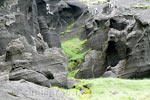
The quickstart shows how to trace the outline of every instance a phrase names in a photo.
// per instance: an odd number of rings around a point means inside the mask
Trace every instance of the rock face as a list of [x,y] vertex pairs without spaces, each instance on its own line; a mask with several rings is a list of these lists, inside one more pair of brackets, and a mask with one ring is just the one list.
[[[52,85],[65,87],[67,83],[67,59],[65,55],[62,52],[60,48],[48,48],[48,47],[45,43],[45,47],[44,45],[44,41],[43,44],[41,44],[36,43],[36,41],[40,42],[41,41],[42,43],[42,40],[36,40],[34,44],[39,46],[35,47],[27,43],[26,38],[22,37],[21,38],[13,40],[13,41],[9,43],[7,48],[6,49],[6,53],[1,59],[1,71],[3,72],[6,70],[10,72],[10,80],[17,80],[24,79],[28,81],[33,82],[37,84],[45,86],[50,87],[50,82]],[[30,48],[30,50],[29,50],[25,48]]]
[[[120,1],[106,3],[106,4],[100,6],[96,8],[100,10],[95,14],[93,15],[92,20],[90,19],[85,26],[84,31],[81,35],[82,40],[83,39],[87,39],[87,42],[85,47],[84,50],[91,48],[92,50],[96,50],[95,52],[101,53],[101,58],[94,56],[96,54],[92,54],[95,58],[93,59],[99,59],[95,64],[94,66],[93,63],[88,63],[92,61],[93,60],[87,60],[88,53],[85,57],[85,61],[80,67],[80,71],[76,74],[77,78],[90,78],[104,76],[111,77],[132,78],[137,78],[148,77],[150,76],[149,71],[150,73],[149,61],[150,63],[150,45],[149,36],[150,30],[150,26],[149,19],[147,15],[144,16],[143,12],[149,13],[148,9],[142,10],[138,10],[134,8],[130,8],[127,3],[126,7],[122,5],[124,1],[122,0],[118,0]],[[103,69],[97,72],[99,72],[100,73],[95,72],[95,73],[92,72],[93,68],[98,69]],[[133,1],[135,2],[129,2],[134,4],[138,3],[138,0]],[[93,11],[95,11],[95,8],[93,8]],[[141,12],[141,14],[137,13]],[[101,62],[102,60],[102,63],[98,63]]]
[[[62,41],[65,40],[69,39],[73,37],[78,36],[78,33],[80,33],[80,28],[82,28],[82,24],[83,25],[85,24],[85,20],[88,18],[89,14],[88,10],[88,6],[80,2],[78,1],[80,0],[47,0],[47,10],[48,16],[45,16],[46,20],[47,23],[51,30],[55,30],[57,34],[60,34],[60,38]],[[40,2],[39,5],[40,6],[42,6]],[[42,9],[41,12],[42,13],[43,13]]]
[[102,66],[104,61],[101,60],[102,55],[100,51],[93,50],[89,52],[85,57],[85,62],[81,64],[80,69],[80,70],[76,76],[74,77],[79,78],[84,78],[85,79],[98,77],[100,75],[98,74],[103,74],[105,70],[104,66],[103,68]]
[[[31,38],[32,36],[34,37],[38,36],[36,35],[41,32],[41,36],[42,35],[45,42],[47,42],[48,46],[51,47],[60,47],[60,41],[58,35],[54,33],[56,32],[52,32],[47,28],[47,24],[45,23],[44,25],[45,18],[42,19],[42,21],[38,21],[41,17],[42,16],[47,16],[44,14],[39,14],[37,2],[34,0],[30,0],[26,1],[22,0],[17,0],[13,1],[9,0],[2,0],[5,1],[1,3],[0,12],[0,18],[1,22],[2,22],[0,26],[1,26],[1,30],[0,35],[1,33],[1,38],[2,38],[0,42],[1,44],[0,49],[1,55],[4,54],[6,47],[10,41],[14,39],[19,37],[21,34],[21,36],[25,36],[28,42],[28,43],[33,45],[33,39]],[[46,12],[46,7],[41,9],[45,9]],[[41,0],[44,2],[46,1]],[[51,38],[52,37],[54,38]],[[53,39],[55,40],[52,40]]]
[[5,82],[0,83],[0,96],[2,100],[74,100],[72,99],[67,97],[61,92],[55,89],[51,88],[42,87],[26,81],[24,80],[19,80],[21,81]]
[[[62,53],[59,35],[56,31],[49,28],[48,22],[51,20],[47,20],[49,16],[47,8],[48,1],[46,0],[0,0],[0,38],[1,36],[0,43],[0,98],[3,100],[31,100],[35,99],[42,100],[73,100],[68,98],[62,93],[54,89],[50,88],[52,84],[54,86],[67,87],[68,83],[67,74],[67,66],[68,60],[65,54]],[[3,82],[7,80],[9,82]],[[23,80],[24,81],[18,81]]]
[[[0,80],[4,81],[6,80],[10,80],[10,82],[4,82],[4,84],[0,84],[0,97],[4,100],[13,100],[11,99],[26,100],[36,99],[43,100],[72,100],[59,93],[58,92],[58,96],[46,96],[38,93],[43,90],[52,93],[56,92],[56,89],[47,88],[45,87],[58,86],[71,88],[73,81],[68,82],[67,75],[67,57],[62,53],[60,40],[59,37],[60,34],[69,32],[71,33],[81,33],[80,38],[83,39],[87,39],[87,42],[83,51],[91,48],[92,50],[86,55],[83,63],[81,64],[80,69],[76,76],[78,78],[93,78],[102,76],[107,77],[137,78],[150,76],[150,62],[150,22],[148,14],[144,16],[144,13],[149,13],[149,10],[139,10],[122,5],[120,4],[124,4],[128,5],[136,3],[141,0],[134,0],[134,2],[124,2],[124,0],[120,0],[115,2],[110,2],[103,5],[94,7],[89,9],[85,4],[81,3],[76,0],[0,0],[0,71]],[[30,91],[36,92],[35,96],[31,93],[27,94],[28,89]],[[74,32],[70,32],[71,27]],[[18,92],[17,94],[14,94],[13,91]],[[4,73],[8,74],[2,77]],[[139,15],[135,12],[142,13]],[[24,79],[23,81],[19,81],[20,79]]]
[[20,0],[4,0],[0,2],[0,37],[1,35],[0,44],[0,72],[2,73],[6,72],[9,73],[9,79],[12,80],[17,80],[24,79],[31,82],[44,86],[49,87],[52,85],[64,87],[68,86],[67,85],[67,58],[62,52],[60,46],[61,48],[60,40],[58,35],[55,31],[50,29],[47,22],[47,16],[48,16],[46,7],[47,1],[43,0],[26,0],[28,1]]

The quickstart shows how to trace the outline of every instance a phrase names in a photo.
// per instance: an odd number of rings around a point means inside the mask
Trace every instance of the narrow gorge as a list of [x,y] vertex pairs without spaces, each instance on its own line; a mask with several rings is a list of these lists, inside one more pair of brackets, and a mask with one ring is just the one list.
[[[117,83],[122,84],[131,83],[137,79],[137,83],[145,81],[150,85],[150,14],[150,0],[0,0],[0,74],[0,100],[101,100],[98,96],[93,94],[97,91],[95,88],[103,88],[106,86],[100,82],[104,81],[106,84],[110,82],[110,87],[114,81],[123,83]],[[131,98],[119,99],[118,100],[150,100],[148,99],[133,99]],[[73,93],[72,95],[82,95],[77,99],[69,95]],[[117,94],[122,93],[122,95],[131,94],[126,92],[114,92]],[[80,91],[75,93],[70,89],[75,89]],[[117,100],[115,96],[114,99],[102,99],[105,100]],[[150,93],[147,89],[143,92]],[[103,87],[95,83],[101,83]],[[148,79],[144,81],[145,77]],[[66,93],[68,90],[70,94]],[[134,85],[138,87],[136,83]],[[148,85],[145,85],[144,89]],[[84,94],[88,94],[85,97]]]

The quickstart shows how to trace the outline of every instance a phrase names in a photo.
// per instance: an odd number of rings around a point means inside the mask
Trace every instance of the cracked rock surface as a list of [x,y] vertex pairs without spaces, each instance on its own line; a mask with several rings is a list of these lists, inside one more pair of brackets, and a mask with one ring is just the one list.
[[[93,15],[85,25],[84,30],[80,35],[81,39],[87,39],[87,42],[85,47],[84,50],[88,50],[90,48],[97,51],[93,51],[98,53],[96,58],[94,52],[90,57],[94,56],[96,60],[99,59],[98,61],[93,63],[87,64],[88,63],[92,61],[93,60],[86,60],[87,56],[92,53],[87,54],[83,63],[80,67],[80,71],[76,74],[77,78],[91,78],[103,76],[111,77],[132,78],[139,78],[148,77],[150,76],[149,71],[150,73],[149,61],[150,63],[150,44],[149,38],[150,31],[149,14],[148,16],[149,10],[150,9],[143,9],[133,8],[132,6],[139,3],[147,2],[149,1],[143,0],[137,0],[131,1],[117,0],[119,1],[109,2],[105,4],[91,8],[90,11],[96,13],[92,13]],[[92,73],[93,67],[96,72]],[[125,61],[122,65],[121,61]]]

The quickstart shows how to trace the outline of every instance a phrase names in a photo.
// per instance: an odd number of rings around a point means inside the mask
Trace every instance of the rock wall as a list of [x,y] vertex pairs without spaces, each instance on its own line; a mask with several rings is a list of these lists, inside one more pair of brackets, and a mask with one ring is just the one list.
[[[48,1],[44,0],[0,0],[0,38],[1,36],[0,43],[0,88],[1,86],[0,93],[0,98],[4,100],[10,100],[14,99],[19,100],[29,100],[33,99],[44,100],[73,100],[67,97],[62,93],[55,89],[52,89],[51,86],[57,86],[66,88],[70,87],[71,83],[67,78],[68,69],[67,68],[68,60],[66,55],[62,52],[61,47],[59,36],[55,30],[50,29],[48,24],[47,17],[49,16],[47,8]],[[43,94],[43,92],[46,93],[47,94]]]
[[78,1],[80,0],[47,0],[47,4],[48,16],[45,16],[46,20],[47,18],[47,23],[51,30],[55,30],[58,35],[59,33],[61,41],[63,41],[71,38],[74,37],[78,36],[80,32],[80,27],[81,29],[83,24],[84,26],[85,22],[85,21],[88,17],[90,15],[88,11],[88,6],[80,2]]
[[0,56],[1,54],[0,61],[0,72],[2,73],[7,72],[9,75],[9,80],[13,81],[16,80],[24,79],[31,82],[44,86],[49,87],[52,85],[64,87],[67,87],[67,81],[68,83],[67,74],[67,59],[66,55],[63,54],[60,47],[61,47],[60,40],[58,34],[54,31],[49,29],[47,22],[46,16],[48,16],[46,7],[47,1],[41,0],[25,0],[27,1],[21,0],[4,0],[0,2],[0,37],[1,35],[0,44]]
[[[18,38],[18,36],[25,36],[28,42],[33,45],[33,40],[31,37],[31,36],[36,37],[38,33],[42,32],[41,33],[43,36],[45,42],[47,42],[48,46],[51,47],[60,47],[60,43],[59,38],[55,32],[51,32],[47,27],[45,23],[45,25],[41,24],[46,18],[42,19],[43,21],[37,21],[42,17],[40,16],[45,16],[45,14],[39,14],[38,8],[39,8],[36,1],[34,0],[26,0],[28,1],[20,0],[14,0],[16,1],[6,0],[8,1],[4,1],[1,5],[2,5],[0,10],[1,16],[1,22],[2,20],[1,27],[1,33],[2,37],[1,42],[2,40],[1,44],[2,44],[0,48],[1,48],[1,54],[3,54],[8,43],[9,42],[15,38]],[[53,38],[52,39],[50,39],[52,35]],[[56,38],[57,39],[57,43],[56,40]],[[54,43],[53,43],[54,41],[56,42]],[[45,9],[46,12],[46,7]],[[39,25],[40,22],[40,27]],[[42,30],[45,29],[44,31]],[[45,2],[44,0],[43,2]],[[46,4],[44,5],[46,6]],[[53,39],[55,40],[51,40]],[[46,37],[48,38],[45,38]]]
[[[94,51],[88,52],[90,53],[85,56],[85,60],[83,64],[81,64],[80,69],[76,76],[78,78],[91,78],[103,76],[106,77],[110,77],[131,78],[138,78],[149,77],[150,68],[149,64],[150,60],[149,52],[150,48],[149,34],[150,34],[149,28],[150,26],[149,19],[147,15],[144,16],[143,13],[138,14],[140,13],[138,12],[144,12],[149,13],[148,9],[139,10],[128,7],[122,6],[123,0],[119,0],[118,2],[109,2],[96,8],[96,7],[91,10],[96,11],[96,9],[99,9],[96,14],[93,15],[92,19],[88,20],[84,28],[84,30],[81,34],[81,39],[87,39],[87,42],[85,47],[84,50],[88,50],[90,48]],[[87,61],[87,57],[90,59],[92,60],[88,60]],[[94,59],[94,62],[91,61]],[[131,4],[134,2],[130,2]],[[88,57],[90,55],[92,57]],[[97,61],[99,58],[99,62]],[[97,55],[94,54],[97,53]]]

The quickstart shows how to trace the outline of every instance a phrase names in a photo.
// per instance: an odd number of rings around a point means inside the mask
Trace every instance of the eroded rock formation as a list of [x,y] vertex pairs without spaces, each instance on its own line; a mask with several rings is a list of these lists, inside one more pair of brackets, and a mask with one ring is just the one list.
[[[138,13],[143,11],[148,13],[148,10],[139,10],[128,7],[126,8],[122,5],[123,1],[124,0],[119,0],[118,2],[112,3],[106,3],[103,7],[99,8],[97,15],[93,15],[92,21],[91,19],[90,19],[85,26],[84,31],[81,35],[81,39],[87,39],[87,42],[85,47],[84,50],[86,50],[89,48],[96,51],[91,51],[95,53],[91,54],[91,52],[90,53],[85,56],[85,62],[79,67],[81,67],[79,72],[77,73],[76,77],[79,78],[91,78],[103,76],[111,77],[130,78],[136,78],[149,77],[150,68],[149,66],[150,58],[149,51],[150,47],[149,34],[150,34],[149,27],[150,27],[148,15],[143,16],[143,13],[138,14]],[[93,58],[94,56],[95,62],[91,63]],[[87,56],[90,60],[87,60]],[[92,56],[88,57],[90,54]],[[97,52],[96,57],[95,54]],[[136,3],[138,2],[137,0]],[[132,1],[131,4],[133,3]],[[98,61],[96,60],[99,59]],[[91,64],[86,64],[89,63]],[[91,72],[94,71],[96,72]]]
[[[68,36],[64,33],[75,33],[76,37],[80,32],[80,39],[87,39],[86,45],[83,51],[90,49],[92,49],[85,57],[84,62],[79,66],[80,70],[75,77],[82,78],[109,77],[134,78],[149,77],[150,69],[149,65],[150,59],[150,25],[149,21],[150,17],[147,15],[143,15],[150,12],[147,10],[138,10],[121,4],[129,5],[139,2],[136,0],[133,2],[121,0],[114,2],[116,3],[110,2],[99,6],[91,7],[91,8],[84,4],[76,0],[0,0],[0,72],[0,76],[5,73],[5,77],[0,77],[0,81],[4,81],[9,80],[8,82],[0,83],[0,97],[4,100],[11,100],[15,98],[23,100],[39,99],[40,100],[72,100],[66,97],[59,92],[58,95],[60,96],[53,97],[37,95],[26,94],[26,88],[32,91],[39,92],[41,88],[52,93],[57,91],[47,87],[56,86],[65,87],[71,88],[74,82],[67,79],[67,66],[68,60],[66,56],[61,49],[61,45],[59,36],[63,34],[62,40]],[[17,89],[18,95],[11,92],[16,91]],[[140,15],[136,14],[140,12]]]

